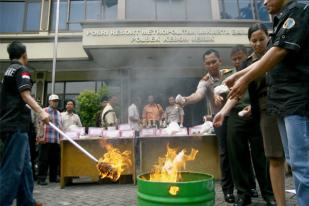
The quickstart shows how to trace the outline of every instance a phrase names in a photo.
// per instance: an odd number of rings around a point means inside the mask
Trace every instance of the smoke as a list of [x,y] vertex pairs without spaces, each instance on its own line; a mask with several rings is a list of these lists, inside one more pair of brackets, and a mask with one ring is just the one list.
[[[187,95],[195,91],[199,79],[205,72],[201,64],[203,48],[188,49],[180,48],[130,48],[128,49],[122,48],[117,50],[107,49],[103,51],[95,50],[90,51],[96,64],[101,65],[103,68],[96,71],[96,78],[108,79],[106,83],[110,89],[111,94],[118,96],[121,116],[121,120],[126,122],[127,118],[127,108],[131,102],[131,98],[134,96],[140,97],[142,101],[139,109],[141,114],[143,108],[147,103],[147,97],[152,94],[155,98],[157,103],[161,104],[165,108],[168,104],[168,96],[175,96],[179,93],[185,95]],[[113,69],[106,69],[113,66]],[[194,50],[201,50],[199,52]],[[114,66],[110,64],[115,64]]]

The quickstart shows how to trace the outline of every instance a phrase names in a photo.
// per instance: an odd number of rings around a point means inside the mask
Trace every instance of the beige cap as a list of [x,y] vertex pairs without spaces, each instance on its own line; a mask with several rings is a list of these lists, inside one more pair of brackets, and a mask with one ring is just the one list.
[[55,94],[53,94],[49,96],[49,101],[54,100],[59,100],[59,96]]

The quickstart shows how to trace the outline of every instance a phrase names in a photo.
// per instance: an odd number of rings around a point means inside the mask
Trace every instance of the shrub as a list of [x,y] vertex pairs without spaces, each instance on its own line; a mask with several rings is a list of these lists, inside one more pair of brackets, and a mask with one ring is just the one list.
[[101,109],[100,105],[102,96],[108,95],[108,87],[106,86],[102,86],[97,92],[86,90],[80,93],[80,95],[76,97],[77,103],[77,109],[82,122],[83,126],[88,127],[95,126],[95,114]]

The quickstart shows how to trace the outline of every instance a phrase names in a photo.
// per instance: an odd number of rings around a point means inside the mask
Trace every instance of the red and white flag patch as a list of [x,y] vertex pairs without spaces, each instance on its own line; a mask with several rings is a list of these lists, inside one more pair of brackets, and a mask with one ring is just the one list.
[[22,78],[26,79],[30,79],[30,73],[28,72],[22,72],[21,74]]

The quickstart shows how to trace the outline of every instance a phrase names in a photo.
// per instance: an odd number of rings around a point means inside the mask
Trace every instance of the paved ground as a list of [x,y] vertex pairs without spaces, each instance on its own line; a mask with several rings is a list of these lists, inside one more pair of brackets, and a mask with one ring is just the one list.
[[[53,183],[44,186],[35,185],[34,196],[39,200],[43,202],[45,206],[83,206],[87,205],[96,206],[136,206],[136,194],[137,186],[130,184],[94,184],[80,183],[65,187],[64,189],[60,189],[59,184]],[[219,183],[217,181],[216,186],[216,205],[224,206],[233,205],[225,203],[223,199],[223,195],[221,191]],[[287,192],[287,205],[290,206],[297,205],[296,203],[295,196]],[[261,206],[266,205],[263,201],[259,195],[259,198],[252,199],[252,206]],[[292,177],[286,177],[286,189],[293,189]]]

